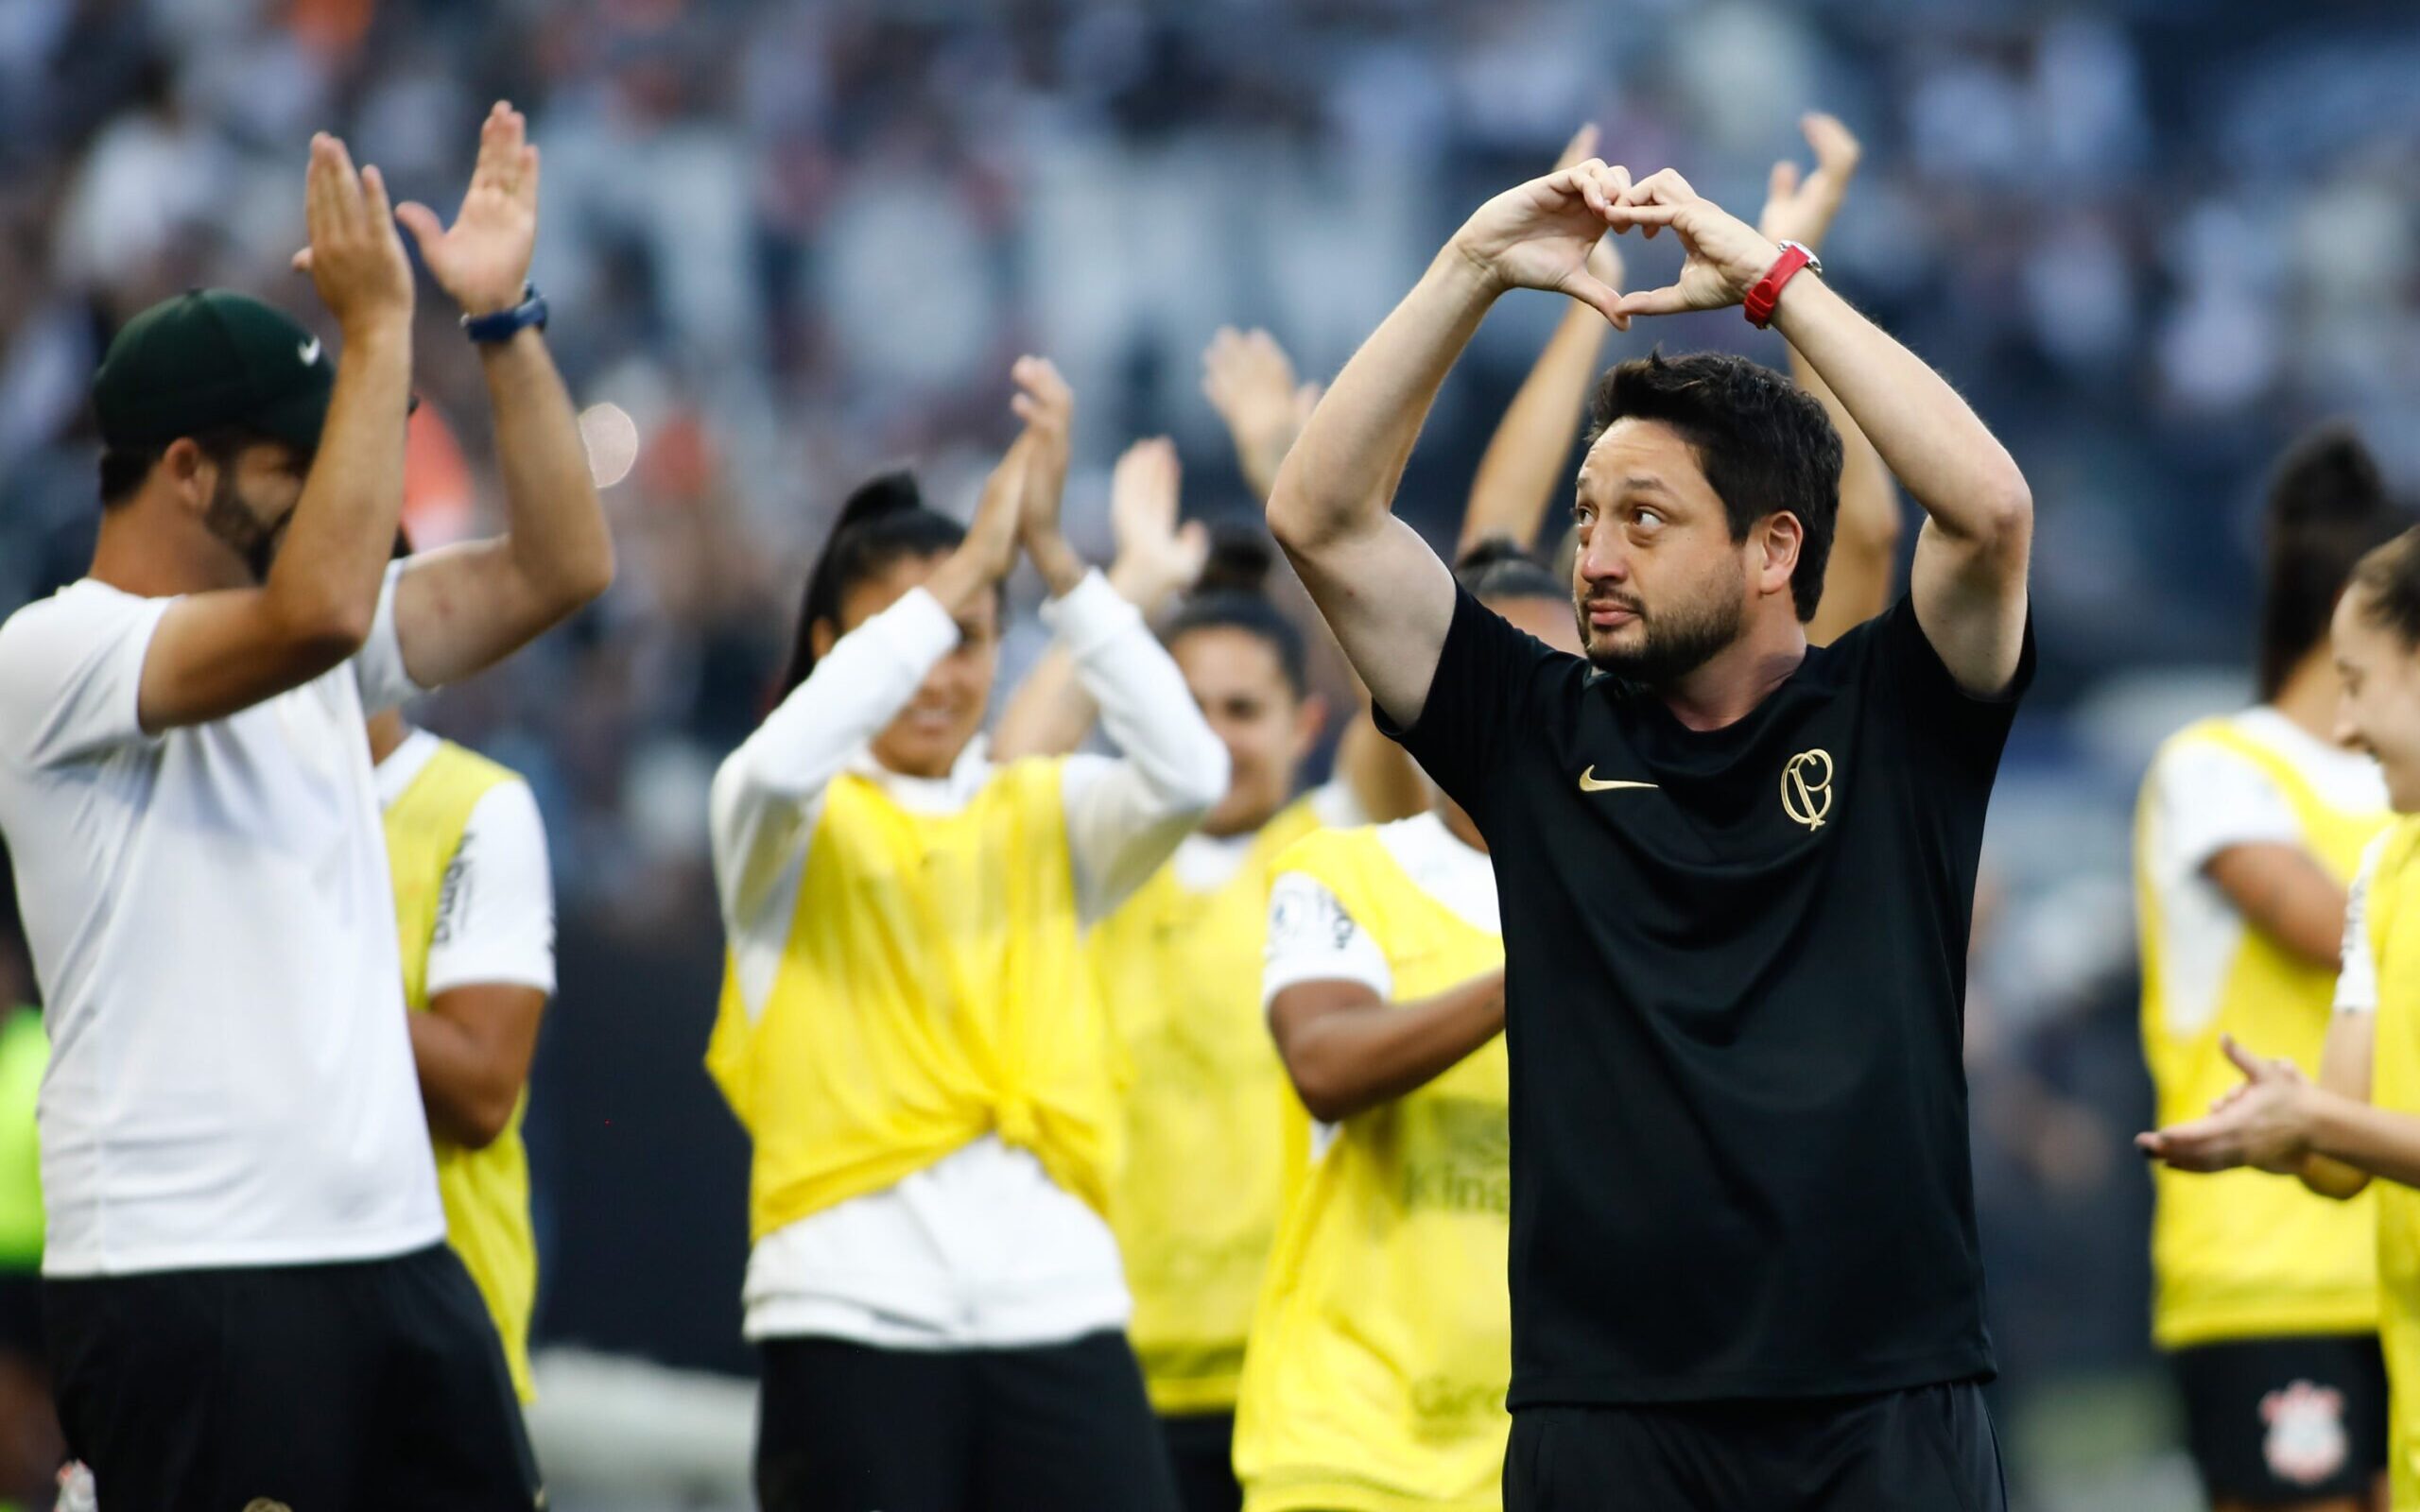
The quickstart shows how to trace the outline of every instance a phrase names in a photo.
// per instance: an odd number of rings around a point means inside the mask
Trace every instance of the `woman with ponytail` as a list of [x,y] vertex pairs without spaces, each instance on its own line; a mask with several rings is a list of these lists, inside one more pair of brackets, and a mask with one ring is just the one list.
[[[1058,530],[1073,399],[1049,364],[1027,357],[1013,370],[1025,430],[986,484],[970,528],[927,508],[909,475],[876,478],[851,497],[810,578],[781,703],[717,771],[710,803],[716,874],[732,951],[708,1064],[754,1143],[745,1332],[764,1349],[755,1489],[767,1512],[1077,1507],[1173,1512],[1174,1498],[1125,1329],[1130,1304],[1107,1213],[1120,1139],[1117,1048],[1080,940],[1151,873],[1226,790],[1226,755],[1135,610],[1074,556]],[[1044,612],[1125,755],[992,763],[979,735],[996,663],[1002,583],[1021,545],[1052,592]]]
[[[2342,685],[2331,657],[2329,623],[2357,562],[2410,522],[2387,498],[2374,460],[2349,430],[2329,426],[2307,437],[2285,456],[2273,483],[2265,517],[2255,707],[2192,724],[2163,745],[2146,778],[2137,813],[2135,861],[2143,991],[2141,1031],[2163,1125],[2195,1118],[2238,1080],[2222,1046],[2229,1037],[2309,1070],[2317,1066],[2327,1026],[2350,884],[2366,845],[2389,823],[2388,794],[2375,761],[2338,743],[2335,727]],[[2170,1355],[2185,1403],[2188,1443],[2215,1508],[2361,1509],[2384,1463],[2385,1401],[2370,1203],[2332,1204],[2251,1171],[2204,1181],[2155,1169],[2153,1338]],[[2310,1444],[2334,1445],[2314,1460]]]
[[[1511,1320],[1506,1288],[1510,1193],[1502,947],[1495,885],[1485,841],[1467,814],[1433,787],[1430,812],[1394,823],[1310,833],[1277,860],[1262,989],[1269,1025],[1301,1105],[1292,1111],[1310,1159],[1286,1208],[1252,1327],[1236,1419],[1236,1458],[1247,1512],[1493,1512],[1498,1508],[1510,1420]],[[1581,644],[1567,587],[1507,540],[1474,544],[1455,569],[1460,583],[1482,604],[1549,645],[1577,654]]]

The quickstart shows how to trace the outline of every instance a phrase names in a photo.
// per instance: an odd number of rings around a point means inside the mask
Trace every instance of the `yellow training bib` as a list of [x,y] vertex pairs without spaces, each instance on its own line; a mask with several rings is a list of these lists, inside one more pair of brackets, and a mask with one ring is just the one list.
[[1167,1415],[1232,1410],[1253,1311],[1287,1186],[1285,1114],[1293,1098],[1263,1016],[1259,986],[1273,863],[1290,843],[1319,827],[1306,798],[1277,814],[1259,831],[1232,878],[1204,892],[1186,888],[1171,862],[1094,932],[1091,954],[1133,1080],[1125,1103],[1125,1161],[1111,1211],[1135,1307],[1129,1329],[1155,1410]]
[[989,1132],[1034,1153],[1055,1183],[1106,1214],[1118,1147],[1118,1057],[1083,950],[1063,811],[1061,762],[1022,761],[999,768],[966,807],[951,815],[918,814],[897,803],[877,782],[852,773],[833,782],[809,842],[795,916],[773,985],[752,1018],[729,970],[706,1065],[754,1142],[751,1183],[752,1241],[852,1197],[885,1189]]
[[[2420,1116],[2420,817],[2404,817],[2385,837],[2368,885],[2365,908],[2370,948],[2377,969],[2378,1001],[2373,1027],[2372,1103],[2408,1116]],[[2420,1512],[2420,1191],[2380,1179],[2365,1190],[2376,1194],[2377,1252],[2380,1304],[2379,1330],[2390,1379],[2390,1469],[2395,1512]]]
[[[515,1388],[526,1402],[535,1396],[527,1349],[538,1276],[527,1155],[521,1133],[527,1100],[525,1091],[503,1132],[484,1149],[469,1149],[432,1135],[440,1191],[447,1220],[448,1238],[480,1292],[498,1331]],[[384,825],[393,883],[406,1004],[412,1012],[427,1011],[426,971],[445,883],[474,809],[491,788],[521,779],[507,768],[451,742],[441,742],[419,774],[385,811]]]
[[[1235,1456],[1249,1512],[1496,1512],[1510,1418],[1504,1404],[1510,1375],[1508,1060],[1500,1036],[1424,1087],[1338,1125],[1313,1159],[1282,1220],[1249,1343],[1237,1412]],[[1417,885],[1395,862],[1377,828],[1312,833],[1277,863],[1322,883],[1388,959],[1398,1002],[1426,999],[1503,966],[1501,937],[1472,926]]]
[[[2255,1170],[2194,1176],[2155,1163],[2153,1334],[2163,1349],[2280,1334],[2368,1332],[2377,1319],[2373,1203],[2367,1194],[2341,1204]],[[2256,928],[2246,927],[2225,973],[2217,1009],[2205,1022],[2187,1023],[2169,1000],[2164,922],[2168,903],[2151,875],[2146,842],[2152,813],[2147,800],[2137,813],[2136,880],[2143,990],[2141,1032],[2162,1126],[2199,1117],[2241,1078],[2219,1048],[2222,1033],[2262,1055],[2289,1057],[2314,1075],[2332,1004],[2336,971],[2294,956]],[[2366,845],[2392,818],[2383,811],[2348,812],[2328,805],[2309,777],[2277,750],[2248,734],[2231,717],[2204,720],[2171,737],[2170,746],[2201,742],[2228,751],[2260,768],[2293,810],[2305,848],[2340,882],[2350,883]]]

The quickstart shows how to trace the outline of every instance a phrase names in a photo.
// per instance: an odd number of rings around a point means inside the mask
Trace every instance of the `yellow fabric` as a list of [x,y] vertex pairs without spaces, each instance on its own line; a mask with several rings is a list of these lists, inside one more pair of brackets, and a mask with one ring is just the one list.
[[[2367,1332],[2377,1325],[2373,1200],[2366,1195],[2340,1204],[2252,1169],[2196,1176],[2155,1164],[2153,1336],[2163,1349],[2260,1336]],[[2332,1002],[2336,971],[2294,956],[2258,929],[2246,928],[2225,976],[2217,1012],[2198,1026],[2178,1025],[2165,995],[2163,900],[2147,868],[2148,802],[2137,814],[2136,881],[2143,991],[2141,1032],[2162,1126],[2198,1117],[2241,1078],[2219,1047],[2222,1033],[2264,1055],[2287,1057],[2315,1075]],[[2340,882],[2350,884],[2366,846],[2393,817],[2383,810],[2345,811],[2332,807],[2290,762],[2226,719],[2211,719],[2181,730],[2169,743],[2205,743],[2229,751],[2258,766],[2292,808],[2307,850]]]
[[[1248,1512],[1496,1512],[1510,1418],[1503,1403],[1510,1379],[1508,1060],[1500,1036],[1422,1089],[1345,1121],[1312,1162],[1285,1211],[1255,1314],[1237,1408],[1235,1457]],[[1425,1000],[1503,965],[1500,936],[1474,928],[1415,885],[1395,863],[1374,829],[1315,832],[1280,858],[1278,870],[1306,873],[1328,887],[1388,959],[1398,1002]]]
[[1001,767],[960,812],[919,815],[896,803],[878,783],[852,773],[832,782],[807,850],[797,908],[771,988],[752,1022],[729,969],[706,1064],[755,1144],[751,1181],[752,1240],[856,1196],[882,1190],[989,1132],[1034,1154],[1056,1183],[1106,1215],[1118,1146],[1117,1053],[1082,945],[1063,809],[1061,762],[1023,761]]
[[[2378,1108],[2420,1116],[2420,817],[2404,817],[2384,841],[2366,896],[2368,942],[2377,971],[2377,1005],[2373,1030],[2371,1101]],[[2390,1378],[2390,1469],[2395,1512],[2420,1512],[2420,1191],[2379,1179],[2366,1189],[2377,1195],[2377,1254],[2380,1290],[2379,1329]]]
[[[447,1220],[448,1238],[474,1280],[497,1328],[516,1391],[526,1402],[535,1398],[527,1348],[538,1278],[527,1154],[522,1136],[526,1091],[501,1134],[484,1148],[471,1149],[431,1134],[440,1190]],[[422,770],[385,811],[384,824],[393,883],[406,1004],[414,1013],[428,1011],[426,971],[447,878],[473,811],[487,791],[518,778],[510,770],[451,742],[441,742]]]
[[1263,1016],[1259,987],[1273,864],[1285,848],[1320,826],[1307,798],[1274,815],[1259,831],[1232,879],[1207,891],[1191,890],[1166,866],[1093,934],[1092,958],[1133,1081],[1125,1107],[1125,1162],[1110,1208],[1134,1304],[1129,1330],[1155,1411],[1177,1414],[1232,1411],[1253,1310],[1284,1198],[1287,1175],[1286,1109],[1292,1096]]

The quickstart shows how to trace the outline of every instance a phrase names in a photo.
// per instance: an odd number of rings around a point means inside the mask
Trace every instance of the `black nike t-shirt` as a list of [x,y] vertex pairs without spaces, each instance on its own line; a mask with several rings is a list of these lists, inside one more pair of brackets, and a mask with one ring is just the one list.
[[2031,631],[2010,692],[1988,701],[1962,692],[1922,631],[1910,600],[1821,648],[1745,718],[1715,731],[1687,730],[1652,693],[1547,647],[1461,593],[1419,723],[1397,737],[1487,836],[1497,881],[1507,958],[1507,1038],[1512,1065],[1513,1406],[1844,1395],[1984,1376],[1992,1372],[1974,1215],[1962,1045],[1967,942],[1986,804],[2018,696],[2032,675]]

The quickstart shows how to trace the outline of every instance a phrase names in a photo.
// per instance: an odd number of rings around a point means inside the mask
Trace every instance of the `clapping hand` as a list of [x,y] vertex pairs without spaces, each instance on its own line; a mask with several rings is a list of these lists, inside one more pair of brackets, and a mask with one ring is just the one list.
[[1179,524],[1181,466],[1173,441],[1164,437],[1136,440],[1117,460],[1112,477],[1110,514],[1117,553],[1108,576],[1120,593],[1150,615],[1175,594],[1188,591],[1199,577],[1207,558],[1209,539],[1206,527],[1199,521]]
[[539,187],[538,148],[526,141],[527,119],[506,102],[498,101],[483,123],[471,183],[450,229],[430,207],[411,201],[397,207],[396,216],[412,233],[432,275],[468,316],[476,317],[513,308],[522,301],[534,248]]
[[1203,353],[1202,392],[1228,426],[1245,479],[1257,499],[1266,499],[1287,454],[1320,398],[1320,385],[1299,382],[1292,363],[1279,343],[1265,330],[1243,332],[1221,326]]
[[2292,1061],[2257,1056],[2242,1048],[2231,1036],[2222,1038],[2222,1051],[2244,1075],[2246,1080],[2215,1101],[2208,1116],[2135,1137],[2138,1149],[2180,1170],[2212,1172],[2248,1166],[2281,1175],[2299,1175],[2311,1154],[2307,1116],[2313,1087]]
[[1861,144],[1837,117],[1821,112],[1805,115],[1800,125],[1815,155],[1816,169],[1804,176],[1794,161],[1777,160],[1770,174],[1768,197],[1756,225],[1759,232],[1772,242],[1796,241],[1812,249],[1819,249],[1841,203],[1861,157]]

